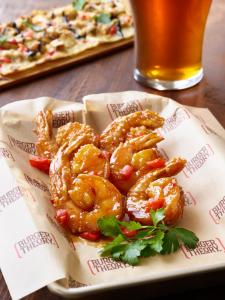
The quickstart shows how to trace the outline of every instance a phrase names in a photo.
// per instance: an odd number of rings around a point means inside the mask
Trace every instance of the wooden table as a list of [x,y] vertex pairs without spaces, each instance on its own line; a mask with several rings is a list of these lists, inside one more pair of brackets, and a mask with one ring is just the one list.
[[[225,28],[224,24],[225,8],[225,4],[224,0],[214,0],[211,10],[206,29],[203,58],[203,63],[205,72],[205,76],[200,84],[187,90],[162,92],[143,87],[134,81],[132,73],[134,64],[133,53],[132,48],[102,58],[55,74],[48,77],[44,77],[16,87],[5,90],[0,93],[0,105],[23,99],[36,98],[42,96],[51,96],[60,99],[75,101],[81,101],[83,96],[91,93],[112,92],[127,90],[138,90],[170,97],[183,104],[201,107],[208,107],[225,128]],[[43,9],[54,6],[60,6],[71,1],[65,0],[37,1],[27,0],[14,1],[6,0],[1,0],[0,15],[0,22],[12,20],[19,15],[28,13],[33,9]],[[24,298],[26,300],[40,300],[61,299],[58,297],[50,294],[46,288]],[[11,299],[3,278],[1,275],[0,280],[0,300],[6,300]],[[195,292],[197,294],[204,294],[206,299],[214,294],[213,290],[208,288],[207,290]],[[217,291],[221,290],[225,287],[218,286]]]

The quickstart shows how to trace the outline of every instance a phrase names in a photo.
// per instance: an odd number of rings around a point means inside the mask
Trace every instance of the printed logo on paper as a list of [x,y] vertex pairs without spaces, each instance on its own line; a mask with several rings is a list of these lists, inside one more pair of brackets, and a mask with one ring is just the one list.
[[181,107],[180,107],[176,109],[172,116],[166,119],[162,128],[161,129],[164,134],[166,134],[171,131],[175,129],[182,123],[186,120],[190,119],[190,115],[188,111],[185,109]]
[[187,162],[185,167],[183,170],[183,172],[187,178],[188,178],[194,174],[196,172],[205,164],[208,159],[214,155],[214,152],[212,148],[209,144],[206,144],[198,151],[196,155]]
[[185,204],[185,206],[195,206],[197,202],[195,198],[193,196],[191,192],[187,191],[185,191],[183,195]]
[[132,101],[123,103],[109,104],[107,104],[107,108],[111,119],[112,121],[118,117],[124,116],[137,111],[143,110],[143,108],[139,101],[137,99],[136,101]]
[[52,245],[58,248],[59,248],[59,246],[55,237],[52,233],[45,232],[43,231],[39,231],[25,237],[19,241],[14,244],[14,248],[18,258],[22,258],[27,254],[38,247],[39,247],[42,245]]
[[113,260],[110,258],[101,258],[97,259],[92,259],[87,261],[88,267],[92,275],[96,275],[98,273],[106,272],[118,269],[123,269],[131,266],[127,265],[129,264],[125,264],[121,262],[117,262]]
[[28,175],[24,173],[25,178],[29,185],[34,186],[39,189],[50,194],[50,192],[48,186],[44,183],[36,179],[32,178]]
[[25,193],[24,189],[22,187],[18,186],[15,187],[4,194],[0,196],[0,210],[1,212],[3,208],[4,209],[8,207],[14,203],[22,197]]
[[202,241],[199,241],[196,248],[195,249],[191,249],[183,245],[181,248],[181,249],[183,253],[187,259],[190,259],[196,256],[207,255],[218,253],[225,253],[225,246],[221,239],[220,238],[216,238],[214,239]]
[[16,139],[12,136],[8,135],[9,143],[10,141],[11,146],[15,148],[15,147],[23,151],[24,152],[34,155],[35,155],[36,150],[35,149],[35,145],[34,143],[24,142]]
[[57,112],[53,114],[53,128],[58,128],[70,122],[75,122],[76,120],[75,112],[73,111],[64,111],[60,112]]
[[7,158],[13,160],[11,161],[15,161],[15,160],[10,150],[4,147],[0,147],[0,158]]
[[225,212],[225,195],[218,203],[218,204],[211,209],[209,210],[209,214],[211,218],[215,224],[219,224],[220,223],[220,219],[224,216]]

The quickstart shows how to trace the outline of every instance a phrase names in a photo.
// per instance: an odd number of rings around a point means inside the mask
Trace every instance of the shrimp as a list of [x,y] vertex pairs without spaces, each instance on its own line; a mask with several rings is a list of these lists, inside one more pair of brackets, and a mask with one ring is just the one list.
[[61,141],[65,141],[63,145],[59,149],[56,154],[51,161],[49,173],[50,179],[50,188],[53,202],[56,203],[60,202],[67,201],[68,197],[68,190],[77,174],[72,172],[71,167],[71,162],[75,154],[81,146],[92,143],[98,144],[98,137],[90,126],[78,123],[74,125],[79,128],[75,131],[70,133],[70,130],[74,123],[68,123],[68,135],[64,132],[64,137]]
[[120,143],[125,141],[128,133],[129,133],[131,128],[143,126],[148,129],[155,129],[161,127],[165,120],[156,113],[149,110],[145,110],[143,111],[138,111],[122,117],[116,119],[104,130],[100,136],[100,148],[105,150],[111,153],[117,148]]
[[147,162],[151,161],[159,157],[159,155],[156,149],[149,148],[155,146],[159,142],[163,140],[163,138],[155,133],[151,133],[143,136],[137,137],[120,144],[113,153],[110,160],[110,179],[113,184],[122,192],[126,194],[129,190],[142,175],[146,174],[150,170],[147,166]]
[[180,158],[175,158],[168,162],[167,162],[165,167],[150,172],[145,175],[139,179],[136,183],[130,190],[127,197],[126,210],[131,219],[136,220],[145,225],[152,224],[152,221],[149,212],[150,210],[155,208],[164,207],[165,211],[165,223],[169,225],[176,223],[183,213],[184,202],[183,195],[181,188],[177,184],[176,179],[169,177],[175,175],[181,171],[185,165],[186,161]]
[[72,172],[74,175],[83,174],[87,174],[97,175],[106,178],[108,178],[110,173],[110,165],[108,160],[105,156],[103,152],[92,144],[88,144],[83,146],[74,154],[73,160],[71,162],[71,168]]
[[57,208],[61,209],[65,209],[68,214],[68,227],[71,231],[73,233],[91,232],[99,230],[97,223],[98,219],[104,216],[114,216],[118,219],[122,219],[124,212],[124,202],[123,197],[113,184],[107,180],[102,177],[94,175],[84,174],[80,174],[73,182],[70,188],[69,193],[70,199]]
[[57,132],[56,137],[56,141],[58,145],[61,145],[67,142],[67,143],[73,140],[76,140],[79,135],[82,135],[84,132],[89,139],[91,144],[98,145],[99,141],[99,135],[95,132],[91,126],[77,122],[73,122],[73,123],[70,122],[60,127]]
[[127,141],[128,140],[141,136],[148,134],[152,132],[152,130],[147,128],[144,126],[140,126],[138,127],[131,127],[129,131],[127,132],[125,140]]
[[43,110],[38,113],[36,120],[36,129],[35,131],[38,136],[38,140],[36,143],[36,151],[38,156],[45,158],[51,159],[56,153],[58,149],[58,146],[53,136],[52,123],[53,116],[51,111],[49,110],[43,111]]
[[47,158],[52,159],[56,154],[60,146],[61,146],[65,143],[69,143],[69,141],[77,140],[75,139],[84,132],[86,133],[86,136],[89,136],[89,143],[94,143],[92,144],[98,145],[99,137],[89,125],[82,124],[78,122],[71,123],[71,122],[67,123],[66,125],[62,126],[58,129],[55,138],[53,135],[52,123],[53,117],[52,111],[48,110],[44,111],[43,110],[38,113],[36,120],[36,132],[38,136],[38,140],[36,144],[36,151],[38,156]]

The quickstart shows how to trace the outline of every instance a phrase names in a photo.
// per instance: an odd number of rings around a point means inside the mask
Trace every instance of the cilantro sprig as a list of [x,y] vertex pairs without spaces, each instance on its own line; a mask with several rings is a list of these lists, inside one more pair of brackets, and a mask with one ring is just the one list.
[[[138,222],[133,221],[123,222],[118,220],[114,217],[103,217],[98,220],[98,225],[101,231],[104,236],[114,238],[113,240],[105,245],[101,251],[101,256],[110,256],[115,260],[119,260],[130,265],[135,265],[139,263],[140,258],[153,256],[159,254],[169,254],[178,250],[182,244],[192,249],[195,248],[199,239],[193,232],[183,228],[174,227],[169,227],[164,224],[165,212],[163,208],[162,208],[155,211],[151,210],[150,214],[153,224],[152,226],[143,226]],[[125,234],[123,228],[129,231],[134,231],[134,235],[131,237]]]

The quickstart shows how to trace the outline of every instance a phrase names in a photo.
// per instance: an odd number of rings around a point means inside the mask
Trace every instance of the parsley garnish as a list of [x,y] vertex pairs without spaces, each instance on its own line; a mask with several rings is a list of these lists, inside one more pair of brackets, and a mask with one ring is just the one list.
[[[143,226],[138,222],[133,221],[125,222],[118,221],[115,217],[103,217],[98,220],[98,225],[103,235],[107,237],[112,237],[114,238],[112,242],[106,244],[101,251],[101,256],[110,256],[115,260],[119,260],[130,265],[134,265],[138,264],[141,257],[146,257],[153,256],[157,254],[169,254],[178,250],[182,244],[192,249],[195,248],[199,239],[193,232],[183,228],[171,227],[166,226],[163,221],[165,217],[164,210],[163,208],[153,211],[153,209],[150,213],[153,224],[152,226]],[[136,230],[136,234],[132,237],[128,237],[122,232],[121,228],[125,228],[128,230]]]
[[107,24],[111,22],[111,17],[110,15],[105,13],[101,13],[100,15],[96,16],[96,20],[98,23]]
[[74,0],[72,3],[73,7],[77,10],[80,11],[78,10],[82,10],[83,6],[84,8],[85,0]]

